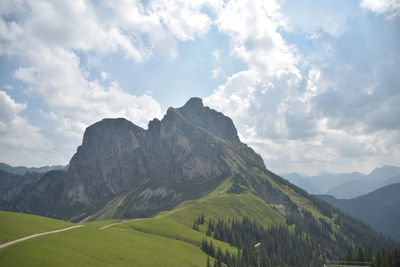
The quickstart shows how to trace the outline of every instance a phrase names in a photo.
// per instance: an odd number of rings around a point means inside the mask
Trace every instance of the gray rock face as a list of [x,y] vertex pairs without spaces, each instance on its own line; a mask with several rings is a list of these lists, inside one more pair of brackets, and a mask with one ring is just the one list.
[[148,173],[143,163],[145,160],[141,148],[143,146],[145,137],[145,130],[124,119],[105,119],[94,124],[87,128],[84,134],[82,145],[78,147],[76,154],[72,157],[68,171],[70,182],[66,193],[70,197],[73,202],[79,202],[85,204],[90,204],[100,200],[110,195],[130,189],[142,183],[148,179]]
[[72,220],[80,220],[113,206],[117,202],[121,204],[113,211],[113,216],[124,217],[147,216],[161,210],[171,208],[180,202],[200,195],[232,175],[232,169],[257,167],[265,170],[264,163],[259,155],[246,145],[240,142],[236,129],[231,119],[216,111],[204,106],[200,98],[191,98],[182,108],[170,108],[162,120],[155,119],[149,122],[147,131],[124,119],[104,119],[88,127],[84,134],[82,144],[70,161],[68,170],[45,173],[26,180],[23,176],[11,176],[0,173],[0,184],[18,185],[4,197],[0,197],[0,208],[25,212]]
[[191,98],[184,106],[178,109],[179,113],[185,118],[189,118],[191,122],[205,129],[215,135],[223,139],[239,143],[240,141],[238,136],[237,131],[231,119],[225,116],[221,113],[209,108],[210,107],[204,107],[201,98]]

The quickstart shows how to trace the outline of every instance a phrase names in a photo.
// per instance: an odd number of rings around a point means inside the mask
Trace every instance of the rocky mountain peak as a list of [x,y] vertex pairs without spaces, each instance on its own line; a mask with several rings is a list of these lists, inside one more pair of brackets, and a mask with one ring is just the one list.
[[182,108],[199,109],[203,108],[204,106],[201,98],[197,97],[191,97],[185,104]]
[[95,123],[87,128],[84,133],[83,139],[82,146],[94,145],[94,143],[102,143],[100,144],[109,143],[116,143],[120,142],[122,138],[129,138],[130,134],[137,134],[145,131],[145,130],[126,119],[122,118],[117,118],[113,119],[107,118]]
[[221,138],[235,143],[240,142],[237,132],[232,120],[224,115],[222,113],[203,105],[202,99],[197,97],[192,97],[180,108],[171,110],[170,108],[168,112],[174,112],[176,113],[188,121]]

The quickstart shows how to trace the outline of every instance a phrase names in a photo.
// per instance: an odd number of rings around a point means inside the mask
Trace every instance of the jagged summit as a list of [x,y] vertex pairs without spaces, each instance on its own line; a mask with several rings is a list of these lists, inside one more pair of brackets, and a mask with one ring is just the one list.
[[[148,125],[147,135],[155,137],[159,137],[162,130],[164,135],[169,131],[172,130],[174,125],[179,121],[183,120],[192,124],[220,138],[236,143],[240,143],[237,131],[231,119],[220,112],[203,105],[202,99],[197,97],[191,97],[181,108],[168,108],[167,113],[161,121],[156,118],[150,121]],[[95,135],[96,132],[104,132],[104,139],[113,140],[112,134],[118,135],[119,130],[127,132],[131,130],[135,132],[142,132],[146,130],[123,118],[118,118],[116,119],[104,119],[88,127],[85,132],[83,144],[85,144],[89,136]]]
[[204,107],[202,99],[198,97],[191,97],[185,104],[182,108],[191,108],[193,109],[202,108]]
[[119,141],[115,139],[120,139],[122,135],[127,135],[131,131],[136,132],[134,133],[144,132],[145,130],[128,120],[124,118],[107,118],[102,120],[91,125],[85,130],[83,138],[82,145],[88,145],[88,143],[96,141],[99,142],[114,143]]
[[233,142],[240,142],[237,132],[232,120],[228,117],[223,114],[203,105],[202,99],[195,97],[189,99],[186,104],[182,107],[177,109],[181,115],[190,121],[200,126],[214,134],[219,137]]

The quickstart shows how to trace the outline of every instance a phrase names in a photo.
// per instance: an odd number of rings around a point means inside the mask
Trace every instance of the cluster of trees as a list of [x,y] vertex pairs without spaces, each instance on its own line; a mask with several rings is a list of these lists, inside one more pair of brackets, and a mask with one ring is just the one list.
[[[241,221],[235,220],[230,220],[226,221],[209,219],[205,222],[207,235],[230,244],[238,248],[238,253],[234,255],[228,251],[223,252],[220,247],[215,247],[212,241],[203,238],[201,247],[204,252],[215,259],[214,266],[219,266],[223,263],[231,267],[240,267],[263,266],[280,266],[284,267],[313,266],[320,266],[324,259],[319,257],[318,248],[318,244],[305,236],[294,234],[287,226],[275,226],[265,229],[260,225],[245,216]],[[195,219],[193,228],[198,229],[198,219]],[[255,246],[258,243],[262,243],[256,249]]]
[[381,250],[373,254],[371,250],[366,250],[359,248],[357,252],[353,254],[349,252],[344,259],[345,262],[369,262],[371,267],[400,267],[400,247],[389,251]]
[[201,225],[205,223],[205,220],[204,215],[202,212],[201,216],[198,217],[194,220],[192,228],[195,230],[199,231],[199,225]]
[[[214,265],[212,266],[217,267],[222,267],[224,262],[227,266],[232,267],[241,266],[243,265],[238,265],[238,261],[237,257],[233,254],[231,254],[227,249],[224,253],[218,245],[218,248],[216,249],[212,241],[213,240],[209,241],[205,238],[203,238],[201,246],[201,249],[208,255],[214,258],[215,258]],[[207,267],[211,267],[211,265],[208,257],[207,263]]]
[[[193,225],[194,229],[199,230],[199,225],[203,225],[202,230],[206,232],[206,235],[213,238],[230,244],[238,248],[238,253],[234,255],[228,251],[223,252],[219,247],[216,247],[210,239],[203,238],[201,247],[203,251],[211,257],[215,258],[214,266],[222,266],[223,263],[230,267],[253,266],[276,266],[287,267],[310,266],[323,266],[327,259],[331,259],[336,260],[343,259],[347,251],[351,251],[349,255],[356,254],[355,244],[361,247],[361,251],[368,251],[363,254],[366,260],[374,252],[365,245],[366,240],[362,240],[363,237],[353,237],[354,240],[346,240],[344,236],[337,231],[331,223],[323,219],[315,219],[309,211],[302,210],[298,215],[288,216],[288,225],[273,225],[266,229],[249,218],[245,217],[240,220],[216,220],[210,219],[206,220],[203,214],[194,220]],[[371,243],[375,248],[380,249],[381,240],[377,243]],[[378,253],[375,258],[377,263],[379,258],[385,258]],[[379,267],[390,267],[398,265],[375,265]],[[256,243],[262,243],[259,246],[255,247]],[[384,256],[387,258],[393,257],[391,256]]]

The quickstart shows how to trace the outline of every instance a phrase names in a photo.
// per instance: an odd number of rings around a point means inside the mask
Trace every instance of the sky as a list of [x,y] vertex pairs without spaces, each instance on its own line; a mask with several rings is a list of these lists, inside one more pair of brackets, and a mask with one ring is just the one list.
[[81,142],[85,128],[104,118],[123,117],[146,129],[148,121],[156,117],[161,119],[169,106],[180,107],[192,96],[201,97],[205,105],[222,112],[233,119],[241,139],[262,155],[268,169],[280,173],[297,172],[310,175],[325,171],[341,173],[356,171],[367,173],[377,166],[388,165],[400,165],[400,0],[248,0],[118,0],[114,1],[100,0],[1,0],[0,5],[0,161],[13,165],[36,166],[67,164]]

